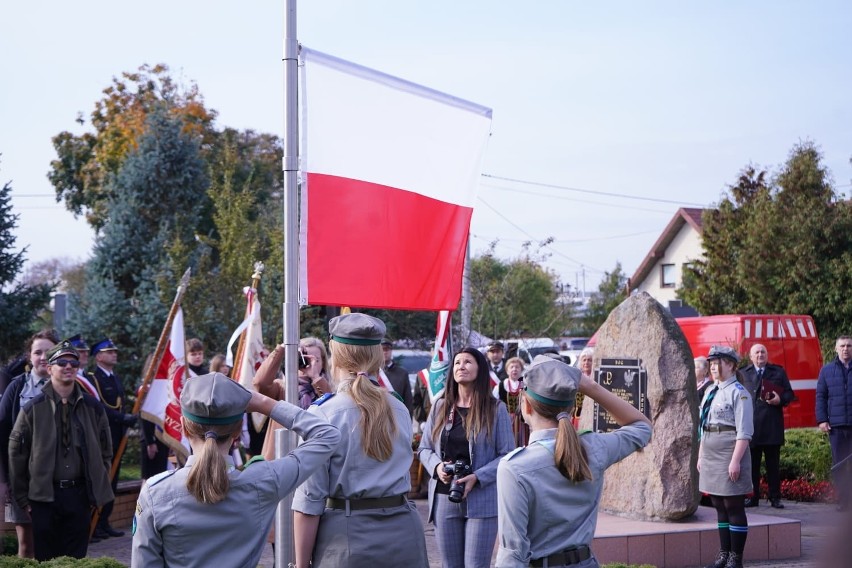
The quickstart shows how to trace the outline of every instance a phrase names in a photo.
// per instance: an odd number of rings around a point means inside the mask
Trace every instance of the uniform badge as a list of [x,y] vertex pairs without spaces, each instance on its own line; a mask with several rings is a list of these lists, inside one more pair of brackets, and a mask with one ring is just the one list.
[[329,400],[334,396],[334,393],[326,393],[314,401],[311,406],[320,406]]

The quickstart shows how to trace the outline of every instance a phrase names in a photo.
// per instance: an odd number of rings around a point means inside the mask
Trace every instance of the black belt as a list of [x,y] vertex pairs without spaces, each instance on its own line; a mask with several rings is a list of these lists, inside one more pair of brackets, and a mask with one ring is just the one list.
[[591,558],[591,551],[588,545],[582,545],[578,546],[570,547],[568,549],[552,554],[545,558],[532,559],[529,565],[533,567],[556,566],[562,566],[576,564]]
[[345,510],[360,510],[386,508],[401,506],[407,503],[406,495],[396,495],[396,496],[377,498],[349,499],[327,498],[326,503],[326,508]]
[[84,479],[75,479],[71,480],[59,480],[54,482],[54,485],[60,489],[74,488],[75,487],[82,486],[86,483]]
[[711,424],[703,426],[703,431],[716,432],[737,431],[735,426],[722,425]]

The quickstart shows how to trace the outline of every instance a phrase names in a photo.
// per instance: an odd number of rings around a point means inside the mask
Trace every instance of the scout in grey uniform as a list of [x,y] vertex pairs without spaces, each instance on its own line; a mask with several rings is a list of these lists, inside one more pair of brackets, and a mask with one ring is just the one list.
[[712,346],[707,358],[719,382],[707,389],[700,410],[700,441],[698,462],[700,491],[709,494],[713,505],[716,509],[721,546],[715,562],[711,565],[715,568],[742,568],[742,556],[748,533],[748,526],[744,505],[744,496],[752,491],[751,468],[749,445],[753,431],[753,403],[747,389],[736,379],[736,367],[739,357],[732,348],[724,346]]
[[[525,373],[525,387],[520,402],[522,414],[531,431],[528,445],[509,454],[500,461],[497,474],[499,546],[496,567],[551,566],[597,567],[598,563],[590,549],[596,526],[598,506],[606,468],[648,444],[652,431],[650,421],[635,407],[599,385],[576,368],[545,356],[538,356]],[[600,404],[621,427],[613,433],[577,435],[571,420],[578,392]],[[564,457],[558,462],[554,455],[558,449]]]
[[337,395],[328,394],[311,405],[309,412],[323,417],[340,429],[342,439],[326,467],[318,469],[296,492],[293,500],[296,565],[300,567],[315,566],[428,567],[423,527],[415,506],[406,498],[411,486],[410,478],[412,427],[408,410],[393,394],[378,385],[376,377],[384,361],[380,343],[386,329],[382,320],[360,313],[352,313],[331,319],[329,327],[332,373],[339,386]]
[[[287,402],[277,402],[257,392],[250,392],[221,373],[211,373],[188,380],[181,395],[182,424],[193,451],[184,468],[150,478],[140,493],[134,518],[131,565],[142,567],[254,567],[258,564],[278,503],[328,459],[341,438],[338,430],[320,417],[314,416]],[[228,452],[233,441],[240,436],[244,412],[261,412],[303,437],[305,442],[285,457],[272,461],[251,462],[243,471],[236,470]]]

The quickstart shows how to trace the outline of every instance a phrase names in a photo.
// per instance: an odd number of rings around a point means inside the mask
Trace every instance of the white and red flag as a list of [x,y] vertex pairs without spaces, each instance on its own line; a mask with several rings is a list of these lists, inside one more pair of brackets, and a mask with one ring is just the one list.
[[[248,390],[255,390],[253,383],[254,376],[263,361],[269,354],[263,342],[261,315],[261,306],[256,289],[247,286],[244,290],[247,300],[246,318],[234,332],[228,345],[228,351],[226,357],[226,364],[234,368],[230,376]],[[260,413],[252,413],[252,423],[256,432],[260,431],[267,417]],[[244,332],[245,336],[238,350],[238,357],[236,361],[233,360],[232,349],[233,344]]]
[[300,239],[300,302],[315,305],[341,305],[393,309],[456,310],[461,296],[462,274],[471,217],[491,122],[491,109],[302,47],[301,53],[302,167]]
[[142,418],[158,425],[156,436],[184,459],[189,455],[189,445],[182,432],[180,420],[181,413],[180,398],[186,376],[185,337],[182,308],[178,307],[172,322],[169,339],[156,373],[143,403],[141,411]]
[[435,344],[432,355],[432,359],[428,368],[421,370],[418,374],[418,378],[426,388],[432,403],[444,394],[446,382],[449,378],[451,371],[452,344],[451,339],[451,312],[441,310],[437,319],[437,330]]

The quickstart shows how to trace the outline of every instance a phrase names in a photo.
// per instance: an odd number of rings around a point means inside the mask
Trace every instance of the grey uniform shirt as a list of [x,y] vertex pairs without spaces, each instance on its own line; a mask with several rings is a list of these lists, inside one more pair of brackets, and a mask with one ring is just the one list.
[[587,454],[592,480],[575,483],[568,480],[556,468],[553,451],[556,429],[539,430],[531,433],[528,445],[504,457],[499,464],[497,475],[499,548],[496,561],[497,567],[527,567],[532,559],[544,558],[574,545],[591,545],[596,526],[598,505],[606,468],[648,444],[651,437],[651,426],[643,422],[637,422],[604,434],[587,433],[580,437]]
[[[733,376],[718,384],[718,389],[712,401],[707,418],[707,425],[732,426],[736,428],[736,439],[751,440],[754,428],[752,399],[747,389]],[[705,401],[715,387],[710,385],[705,393]],[[702,400],[702,409],[705,404]]]
[[402,402],[392,396],[387,396],[397,427],[396,436],[393,440],[392,456],[386,461],[381,462],[368,457],[364,452],[361,435],[360,411],[348,393],[339,393],[319,404],[315,403],[309,408],[309,412],[323,417],[340,430],[341,440],[326,466],[319,469],[294,492],[292,509],[308,515],[320,515],[324,512],[327,497],[346,499],[373,498],[407,495],[411,488],[409,471],[412,461],[412,427],[410,415]]
[[229,472],[230,488],[224,500],[215,504],[200,503],[186,490],[186,478],[195,461],[195,456],[190,456],[184,468],[153,477],[144,485],[138,499],[133,525],[131,565],[142,567],[257,567],[278,503],[314,471],[325,462],[340,440],[339,431],[324,420],[284,401],[278,401],[274,407],[271,418],[305,438],[305,442],[285,457],[276,460],[251,463],[242,471],[233,469]]

